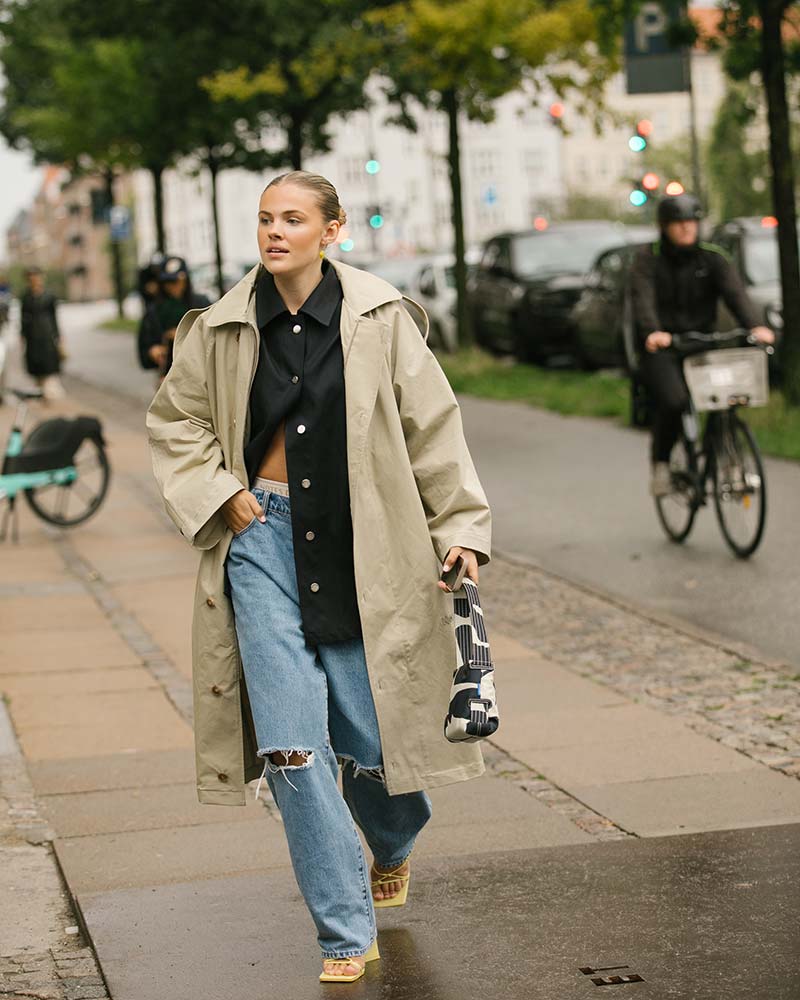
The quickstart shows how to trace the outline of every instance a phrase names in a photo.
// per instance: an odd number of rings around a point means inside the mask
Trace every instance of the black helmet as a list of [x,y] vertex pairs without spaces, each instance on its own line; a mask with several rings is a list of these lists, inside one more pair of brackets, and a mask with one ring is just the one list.
[[683,193],[678,195],[668,195],[663,197],[658,204],[658,222],[661,228],[672,222],[693,220],[698,221],[703,218],[703,211],[699,199],[690,193]]

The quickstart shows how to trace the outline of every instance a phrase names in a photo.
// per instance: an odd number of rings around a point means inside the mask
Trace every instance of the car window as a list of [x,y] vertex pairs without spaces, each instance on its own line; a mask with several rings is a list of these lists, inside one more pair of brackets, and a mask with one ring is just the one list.
[[584,273],[589,270],[598,255],[604,250],[619,242],[619,232],[615,228],[607,231],[558,232],[554,230],[547,233],[525,234],[515,238],[513,251],[514,271],[524,277],[530,277],[559,272]]
[[743,241],[742,252],[743,257],[742,268],[751,284],[760,284],[778,282],[780,278],[777,232],[774,228],[761,232],[748,234]]
[[487,244],[481,263],[481,267],[485,269],[501,268],[509,271],[511,264],[509,242],[505,240],[494,240]]

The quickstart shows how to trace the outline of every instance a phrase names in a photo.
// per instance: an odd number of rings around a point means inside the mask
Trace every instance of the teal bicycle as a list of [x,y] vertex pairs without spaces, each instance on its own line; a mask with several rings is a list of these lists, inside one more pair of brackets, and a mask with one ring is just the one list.
[[61,527],[71,527],[82,523],[98,511],[107,493],[110,480],[110,469],[101,424],[95,417],[53,418],[40,423],[24,438],[23,431],[29,401],[42,398],[41,391],[11,389],[19,402],[4,456],[0,478],[0,501],[6,501],[0,532],[0,540],[5,542],[10,522],[13,540],[19,540],[15,501],[21,492],[33,511],[47,523]]

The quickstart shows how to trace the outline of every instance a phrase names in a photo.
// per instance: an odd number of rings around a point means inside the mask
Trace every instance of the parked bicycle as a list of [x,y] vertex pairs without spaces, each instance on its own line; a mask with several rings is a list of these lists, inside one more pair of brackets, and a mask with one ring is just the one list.
[[[712,495],[721,533],[736,557],[747,558],[756,550],[762,538],[766,520],[766,477],[758,445],[741,412],[744,408],[767,405],[768,397],[767,354],[773,351],[772,347],[754,346],[706,350],[708,343],[753,342],[746,330],[733,330],[722,333],[708,334],[693,332],[673,336],[672,347],[684,356],[683,368],[691,400],[690,408],[683,416],[681,435],[671,455],[671,493],[655,499],[658,516],[668,536],[678,544],[688,537],[698,511]],[[702,411],[709,413],[701,437],[699,415]]]
[[32,510],[46,522],[61,527],[71,527],[82,523],[98,511],[107,493],[110,480],[110,469],[100,422],[95,417],[53,418],[41,422],[24,438],[23,431],[29,401],[42,398],[43,392],[11,389],[18,401],[17,410],[8,440],[0,476],[0,501],[6,501],[0,533],[0,541],[5,541],[10,521],[13,539],[19,541],[15,506],[17,496],[22,493]]

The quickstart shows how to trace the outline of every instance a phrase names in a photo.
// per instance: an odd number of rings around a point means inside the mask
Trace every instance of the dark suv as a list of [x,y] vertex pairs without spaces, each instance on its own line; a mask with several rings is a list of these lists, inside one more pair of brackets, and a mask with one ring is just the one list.
[[522,361],[543,362],[561,355],[576,358],[576,345],[571,312],[584,287],[586,275],[598,255],[608,248],[643,238],[617,223],[602,221],[559,222],[542,231],[536,230],[499,234],[486,243],[480,263],[470,280],[469,299],[476,339],[479,344],[499,353],[513,353]]

